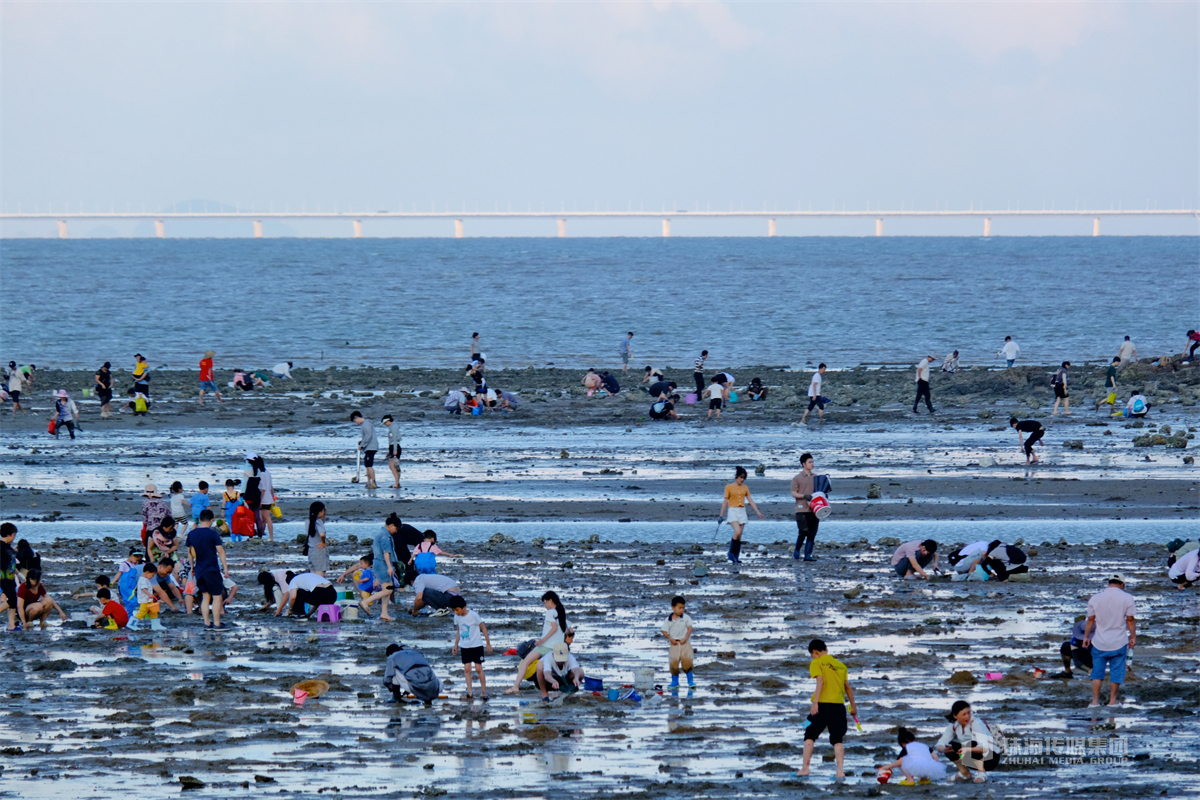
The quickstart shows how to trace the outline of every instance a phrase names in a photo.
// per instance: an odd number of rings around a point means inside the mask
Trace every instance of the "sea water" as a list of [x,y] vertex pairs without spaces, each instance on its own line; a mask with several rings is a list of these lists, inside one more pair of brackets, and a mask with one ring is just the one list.
[[219,367],[265,367],[286,359],[307,367],[342,365],[458,366],[466,361],[471,333],[478,331],[490,365],[504,368],[613,366],[626,331],[634,331],[634,364],[686,368],[702,349],[709,349],[712,369],[754,364],[801,368],[822,360],[834,368],[877,363],[907,363],[959,349],[964,364],[1000,365],[995,353],[1009,334],[1019,342],[1025,364],[1110,359],[1128,334],[1144,356],[1180,351],[1200,316],[1195,237],[863,238],[779,238],[445,239],[256,239],[5,240],[0,265],[3,293],[0,357],[41,366],[94,368],[104,361],[131,366],[133,352],[145,353],[153,368],[194,368],[205,349],[217,350]]

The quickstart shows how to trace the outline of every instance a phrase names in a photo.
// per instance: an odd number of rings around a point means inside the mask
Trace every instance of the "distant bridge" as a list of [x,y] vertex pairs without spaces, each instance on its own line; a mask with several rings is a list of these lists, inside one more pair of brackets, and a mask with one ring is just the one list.
[[975,218],[983,221],[983,237],[991,236],[991,219],[1000,217],[1053,218],[1076,217],[1093,219],[1092,236],[1100,235],[1100,217],[1200,217],[1200,209],[1146,209],[1142,210],[965,210],[825,211],[700,211],[680,210],[672,212],[622,211],[548,211],[403,212],[381,211],[343,212],[276,211],[266,212],[148,212],[8,213],[0,214],[0,220],[58,220],[59,238],[68,238],[68,220],[153,220],[158,238],[166,237],[166,221],[199,219],[252,221],[254,238],[263,237],[262,220],[345,220],[351,222],[354,238],[362,237],[362,220],[395,220],[444,219],[453,221],[455,238],[464,238],[466,219],[554,219],[557,224],[557,235],[565,238],[568,219],[661,219],[663,237],[670,237],[672,219],[759,219],[767,221],[767,237],[775,236],[777,219],[820,218],[875,218],[875,236],[882,236],[884,218]]

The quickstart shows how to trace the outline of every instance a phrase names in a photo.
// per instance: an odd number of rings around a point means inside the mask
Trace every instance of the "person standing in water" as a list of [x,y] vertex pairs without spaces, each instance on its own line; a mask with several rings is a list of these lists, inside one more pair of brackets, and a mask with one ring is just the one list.
[[744,485],[749,473],[739,465],[735,472],[735,481],[725,487],[724,498],[719,515],[728,522],[734,531],[727,558],[734,563],[740,563],[740,553],[744,528],[748,521],[745,506],[748,502],[762,521],[763,516],[751,497],[749,488]]
[[803,561],[814,562],[813,550],[820,520],[811,510],[810,503],[814,490],[815,476],[813,472],[814,460],[810,453],[804,453],[801,457],[802,471],[792,479],[790,489],[792,497],[796,499],[795,516],[798,529],[798,533],[792,559],[800,559],[802,540],[804,544]]
[[360,441],[357,448],[363,452],[363,464],[366,470],[368,491],[377,488],[374,466],[374,457],[379,448],[378,440],[373,423],[367,419],[358,411],[354,411],[351,416],[351,421],[361,427]]

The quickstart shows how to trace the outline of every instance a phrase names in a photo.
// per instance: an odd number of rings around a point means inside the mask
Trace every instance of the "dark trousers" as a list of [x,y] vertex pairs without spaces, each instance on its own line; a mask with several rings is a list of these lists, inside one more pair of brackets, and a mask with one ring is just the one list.
[[1073,647],[1072,642],[1068,641],[1063,643],[1060,649],[1060,653],[1065,671],[1071,671],[1073,665],[1090,673],[1093,665],[1091,648]]
[[1195,353],[1198,347],[1200,347],[1200,341],[1196,341],[1198,342],[1193,342],[1189,350],[1189,360],[1193,360],[1195,357]]
[[1033,447],[1035,443],[1043,438],[1045,432],[1044,428],[1032,433],[1025,441],[1024,449],[1027,457],[1032,456],[1033,452]]
[[934,411],[931,401],[930,388],[929,382],[924,380],[918,380],[917,385],[916,398],[914,401],[913,411],[916,413],[922,397],[925,401],[928,409],[932,414]]
[[702,396],[705,388],[704,380],[704,376],[702,372],[694,372],[694,378],[696,385],[696,393]]
[[798,556],[802,541],[804,544],[804,558],[811,558],[820,521],[813,512],[797,512],[795,516],[798,529],[798,534],[794,551],[794,556]]
[[1026,564],[1010,567],[1006,567],[1003,563],[995,559],[986,562],[986,567],[994,573],[997,580],[1002,581],[1006,580],[1010,575],[1026,573],[1030,570]]
[[56,423],[56,428],[55,437],[58,438],[59,434],[64,427],[68,430],[71,439],[75,439],[75,423],[71,420],[61,420]]

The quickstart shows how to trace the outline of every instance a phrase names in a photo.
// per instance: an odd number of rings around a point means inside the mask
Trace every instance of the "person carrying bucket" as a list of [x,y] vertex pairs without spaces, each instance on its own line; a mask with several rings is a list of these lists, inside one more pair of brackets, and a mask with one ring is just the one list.
[[801,457],[802,471],[792,478],[790,489],[791,495],[796,501],[795,515],[798,531],[795,548],[792,555],[793,559],[800,559],[802,541],[804,548],[803,560],[809,562],[817,560],[812,554],[820,521],[811,505],[814,498],[816,476],[813,474],[814,458],[810,453],[804,453]]

